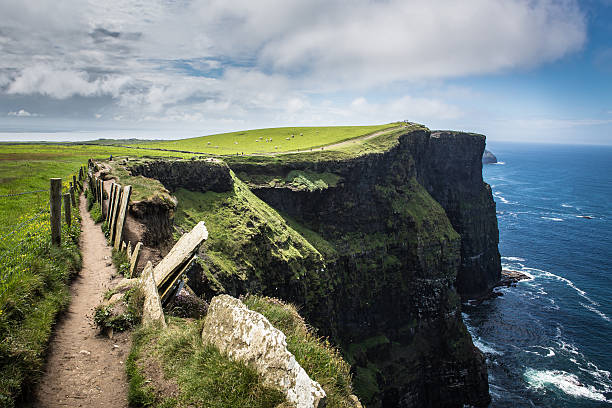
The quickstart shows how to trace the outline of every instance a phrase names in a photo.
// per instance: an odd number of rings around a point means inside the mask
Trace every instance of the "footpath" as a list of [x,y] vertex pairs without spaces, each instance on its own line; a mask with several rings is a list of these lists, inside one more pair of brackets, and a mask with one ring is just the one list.
[[130,338],[128,333],[120,334],[111,339],[101,335],[93,322],[94,308],[102,301],[104,294],[112,285],[112,280],[116,279],[117,273],[111,259],[111,250],[99,225],[95,224],[86,209],[86,200],[83,196],[80,202],[80,213],[82,217],[82,227],[80,246],[83,259],[83,268],[71,285],[71,304],[56,326],[50,346],[45,372],[29,406],[38,408],[71,407],[109,407],[118,408],[127,407],[128,384],[124,365],[130,349]]

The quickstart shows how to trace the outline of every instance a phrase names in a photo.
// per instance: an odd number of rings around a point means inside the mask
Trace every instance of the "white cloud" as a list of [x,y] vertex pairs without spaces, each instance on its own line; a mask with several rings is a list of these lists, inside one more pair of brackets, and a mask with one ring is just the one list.
[[380,103],[370,103],[364,97],[360,97],[352,101],[350,105],[349,112],[367,117],[376,122],[381,120],[388,121],[406,119],[417,121],[425,123],[432,119],[453,119],[462,116],[462,112],[458,107],[450,105],[436,99],[417,97],[407,95],[402,97]]
[[38,114],[32,113],[29,112],[23,109],[16,111],[8,112],[8,116],[26,117],[39,116]]
[[101,78],[90,81],[87,73],[78,71],[55,69],[49,66],[43,65],[37,65],[24,68],[20,73],[10,84],[7,90],[7,94],[33,94],[37,93],[59,99],[65,99],[76,95],[85,96],[92,96],[109,95],[118,96],[119,92],[124,85],[128,82],[128,78],[113,76]]
[[[498,72],[547,63],[582,48],[586,38],[585,18],[576,1],[570,0],[411,0],[355,0],[347,4],[344,0],[316,0],[289,2],[278,0],[192,0],[183,2],[122,0],[90,0],[36,1],[6,0],[0,3],[0,99],[3,93],[68,100],[74,96],[111,99],[112,107],[105,111],[105,118],[134,119],[161,118],[193,121],[219,119],[219,124],[252,119],[330,121],[337,117],[373,118],[377,115],[400,118],[458,117],[463,113],[440,95],[424,96],[424,92],[377,103],[369,96],[381,87],[392,87],[395,82],[442,81],[448,78]],[[365,96],[363,100],[356,99],[351,106],[315,102],[314,94],[324,97],[338,93]]]

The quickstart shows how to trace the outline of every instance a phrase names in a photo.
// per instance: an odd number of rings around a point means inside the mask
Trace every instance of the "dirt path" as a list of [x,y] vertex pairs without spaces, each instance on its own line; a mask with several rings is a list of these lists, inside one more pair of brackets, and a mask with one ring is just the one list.
[[100,335],[93,323],[93,309],[99,304],[108,288],[112,286],[112,277],[117,274],[111,260],[111,250],[106,244],[106,240],[99,225],[95,225],[86,209],[86,200],[82,197],[80,207],[82,218],[81,250],[83,257],[83,267],[81,272],[71,285],[71,302],[67,311],[55,328],[44,376],[36,392],[35,400],[30,407],[111,407],[116,408],[127,407],[127,380],[125,372],[125,363],[130,347],[130,337],[126,334],[118,335],[112,340]]

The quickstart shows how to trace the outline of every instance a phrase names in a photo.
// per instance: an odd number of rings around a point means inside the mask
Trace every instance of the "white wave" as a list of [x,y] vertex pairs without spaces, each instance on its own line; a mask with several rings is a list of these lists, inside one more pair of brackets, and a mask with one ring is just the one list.
[[491,163],[489,164],[498,165],[504,165],[507,163],[505,162],[501,162],[499,161],[495,163]]
[[543,216],[540,218],[544,219],[551,220],[551,221],[560,222],[564,221],[564,219],[555,217],[547,217]]
[[552,347],[536,346],[532,346],[546,351],[548,353],[544,354],[536,351],[523,350],[523,352],[534,354],[544,357],[552,357],[556,355]]
[[497,191],[493,193],[493,196],[497,198],[504,204],[510,204],[511,202],[504,197],[502,196],[500,192]]
[[486,344],[479,338],[472,335],[473,340],[473,344],[482,352],[487,354],[502,355],[503,353]]
[[597,401],[606,402],[612,402],[606,399],[603,392],[592,386],[582,384],[576,376],[567,372],[558,370],[536,370],[531,368],[527,368],[524,374],[525,379],[531,387],[537,390],[554,387],[571,396],[581,398],[585,398]]
[[581,305],[588,310],[595,313],[601,317],[603,319],[608,322],[612,321],[611,320],[607,315],[596,308],[590,305],[580,302]]
[[[603,319],[608,322],[612,321],[606,314],[602,312],[596,308],[601,305],[597,302],[592,300],[586,293],[586,292],[577,287],[572,281],[568,279],[554,274],[546,271],[538,270],[545,276],[550,277],[563,282],[576,291],[579,295],[590,303],[590,305],[585,304],[581,302],[580,303],[583,307],[590,311],[595,313]],[[532,269],[531,267],[526,269]]]
[[[584,357],[584,356],[576,347],[576,346],[570,343],[566,343],[564,340],[558,337],[558,344],[561,350],[565,351],[577,356]],[[578,365],[579,364],[575,359],[571,358],[570,357],[570,361],[571,361]]]
[[565,203],[562,203],[561,206],[565,208],[573,208],[573,206]]
[[511,257],[501,256],[502,260],[504,260],[514,262],[524,262],[525,260],[524,258],[516,257]]

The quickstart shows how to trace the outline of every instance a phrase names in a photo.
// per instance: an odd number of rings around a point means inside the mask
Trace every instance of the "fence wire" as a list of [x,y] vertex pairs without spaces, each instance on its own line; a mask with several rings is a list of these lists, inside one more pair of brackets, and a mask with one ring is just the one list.
[[31,194],[43,192],[49,190],[43,189],[39,190],[36,190],[23,192],[10,194],[0,195],[0,198],[13,197]]
[[[17,220],[16,224],[5,226],[11,230],[4,233],[0,238],[0,314],[2,309],[3,296],[10,287],[18,282],[21,276],[31,268],[36,258],[42,250],[50,245],[50,232],[51,228],[50,217],[50,202],[48,196],[34,200],[37,201],[28,208],[36,208],[35,213],[24,215]],[[48,192],[48,188],[5,195],[1,195],[0,198],[7,197],[24,196],[37,193]],[[69,183],[72,179],[72,174],[67,177],[62,178],[62,193],[68,192]],[[61,212],[65,212],[63,200],[60,200]]]

